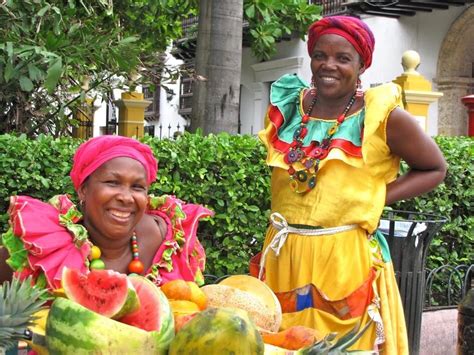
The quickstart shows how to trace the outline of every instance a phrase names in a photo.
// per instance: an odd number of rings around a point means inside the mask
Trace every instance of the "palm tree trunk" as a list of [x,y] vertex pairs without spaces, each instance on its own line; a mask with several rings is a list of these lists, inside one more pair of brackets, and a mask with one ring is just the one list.
[[215,133],[225,131],[231,133],[238,133],[238,127],[242,44],[242,34],[243,0],[200,0],[197,48],[196,57],[196,77],[201,79],[195,80],[193,90],[192,118],[190,127],[193,132],[198,128],[202,128],[204,134]]

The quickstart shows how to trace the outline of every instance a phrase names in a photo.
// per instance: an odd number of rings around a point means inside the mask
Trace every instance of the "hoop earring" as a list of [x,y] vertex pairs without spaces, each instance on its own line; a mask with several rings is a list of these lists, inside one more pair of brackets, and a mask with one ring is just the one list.
[[79,206],[81,211],[83,211],[84,207],[84,201],[83,200],[79,200]]
[[317,90],[316,84],[315,82],[314,75],[311,80],[311,87],[310,92],[313,97],[316,96]]

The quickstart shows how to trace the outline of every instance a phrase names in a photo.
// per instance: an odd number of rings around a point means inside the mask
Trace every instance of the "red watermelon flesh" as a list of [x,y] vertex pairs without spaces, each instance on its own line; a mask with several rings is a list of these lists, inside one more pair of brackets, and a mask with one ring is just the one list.
[[164,338],[169,338],[170,334],[174,334],[174,321],[169,303],[163,292],[152,282],[144,277],[137,275],[130,275],[129,278],[137,292],[138,297],[140,301],[140,307],[135,311],[130,313],[119,319],[119,321],[148,331],[156,331]]
[[113,318],[118,318],[137,309],[139,306],[138,298],[135,290],[126,275],[110,270],[92,270],[85,274],[76,269],[64,268],[61,281],[67,298],[89,309],[106,317]]

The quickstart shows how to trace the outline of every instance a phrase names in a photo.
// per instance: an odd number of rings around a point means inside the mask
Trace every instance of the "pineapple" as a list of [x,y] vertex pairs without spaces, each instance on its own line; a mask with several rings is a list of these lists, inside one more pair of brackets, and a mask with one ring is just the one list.
[[18,341],[30,338],[31,334],[27,329],[35,319],[34,313],[42,309],[47,300],[46,297],[46,290],[40,289],[32,285],[30,277],[22,281],[15,278],[10,282],[5,282],[0,285],[0,348],[6,350],[17,345]]
[[339,355],[356,353],[362,355],[371,355],[376,354],[376,352],[368,351],[348,351],[347,349],[351,346],[360,338],[370,325],[373,322],[370,320],[364,327],[363,329],[359,331],[360,327],[360,324],[356,325],[352,330],[340,338],[339,340],[335,341],[334,340],[337,334],[333,333],[328,334],[325,338],[314,344],[300,351],[302,355]]

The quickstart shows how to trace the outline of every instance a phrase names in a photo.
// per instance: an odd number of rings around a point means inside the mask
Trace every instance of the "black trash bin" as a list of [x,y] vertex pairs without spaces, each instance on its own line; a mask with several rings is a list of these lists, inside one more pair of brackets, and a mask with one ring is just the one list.
[[429,246],[433,238],[448,219],[432,214],[394,210],[385,211],[380,222],[379,229],[387,239],[404,310],[408,334],[410,354],[419,354],[421,325],[425,290],[425,262]]

